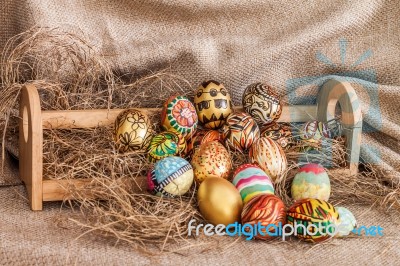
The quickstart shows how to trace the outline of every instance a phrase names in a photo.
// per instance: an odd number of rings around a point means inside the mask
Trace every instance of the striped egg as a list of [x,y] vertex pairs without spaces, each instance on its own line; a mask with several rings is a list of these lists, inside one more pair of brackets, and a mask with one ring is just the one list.
[[315,199],[304,199],[293,204],[287,212],[287,223],[296,228],[296,236],[301,239],[311,242],[320,242],[328,239],[334,236],[336,232],[336,227],[338,224],[339,218],[339,214],[333,205],[326,201]]
[[182,158],[174,156],[170,156],[160,160],[154,165],[154,169],[150,171],[147,177],[149,191],[156,195],[160,196],[163,195],[169,197],[173,197],[185,194],[190,188],[194,180],[194,176],[192,167],[189,162]]
[[[278,197],[274,195],[258,195],[250,200],[247,204],[244,205],[241,216],[241,220],[243,225],[248,224],[252,226],[259,225],[264,226],[259,228],[255,234],[255,239],[260,239],[267,240],[279,235],[279,226],[285,225],[286,219],[286,211],[285,206],[282,200]],[[247,232],[248,227],[243,227]]]
[[255,165],[251,164],[244,164],[238,167],[234,173],[232,182],[239,191],[241,196],[244,203],[246,203],[252,198],[258,195],[263,194],[274,194],[274,188],[271,180],[267,174],[259,167]]
[[283,150],[280,145],[275,142],[275,141],[268,137],[262,137],[257,140],[254,143],[251,147],[249,153],[250,158],[252,163],[255,163],[260,166],[261,169],[274,181],[287,170],[287,161],[286,156]]

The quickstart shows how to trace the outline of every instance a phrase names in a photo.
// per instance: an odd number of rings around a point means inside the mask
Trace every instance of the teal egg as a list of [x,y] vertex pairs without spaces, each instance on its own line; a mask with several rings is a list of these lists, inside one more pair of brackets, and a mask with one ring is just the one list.
[[339,221],[337,235],[338,236],[340,237],[349,235],[354,228],[356,228],[357,224],[355,216],[353,215],[351,211],[344,207],[336,207],[336,209],[339,214]]

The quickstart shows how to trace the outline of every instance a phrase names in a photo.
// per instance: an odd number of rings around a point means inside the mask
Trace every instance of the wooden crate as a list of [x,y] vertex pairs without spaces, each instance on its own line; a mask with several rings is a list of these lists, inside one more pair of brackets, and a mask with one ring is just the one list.
[[[20,101],[20,117],[19,144],[20,158],[19,165],[20,175],[26,187],[30,204],[32,210],[42,210],[44,201],[59,201],[71,198],[67,188],[72,185],[76,188],[81,188],[90,183],[91,179],[61,180],[50,180],[43,176],[43,130],[54,129],[90,128],[102,125],[108,125],[112,124],[122,109],[102,110],[73,110],[51,111],[42,111],[38,91],[34,85],[25,85],[22,90]],[[330,80],[323,85],[318,95],[317,105],[303,106],[284,106],[279,122],[305,122],[315,118],[320,121],[328,121],[334,118],[336,104],[340,105],[342,112],[342,118],[343,132],[346,139],[348,169],[339,169],[351,175],[357,173],[361,138],[362,117],[360,103],[354,90],[349,83],[335,80]],[[140,109],[148,114],[161,111],[156,109]]]

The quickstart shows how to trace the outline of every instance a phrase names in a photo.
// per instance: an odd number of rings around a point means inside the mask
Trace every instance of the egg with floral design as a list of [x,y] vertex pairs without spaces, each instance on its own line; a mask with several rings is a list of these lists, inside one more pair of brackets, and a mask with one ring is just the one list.
[[247,151],[251,146],[255,140],[257,140],[260,136],[260,132],[257,124],[250,115],[243,112],[235,112],[227,117],[226,122],[223,127],[223,137],[227,145],[234,150],[241,152]]
[[218,129],[225,123],[225,119],[233,112],[233,107],[230,94],[229,93],[222,83],[212,80],[204,82],[200,85],[195,94],[194,101],[195,106],[199,120],[206,129]]
[[232,165],[231,158],[229,153],[226,149],[221,143],[216,141],[206,143],[202,144],[195,152],[192,159],[191,163],[193,167],[195,180],[199,183],[206,179],[210,177],[220,177],[226,179],[228,178]]
[[161,115],[162,127],[166,130],[170,130],[175,131],[179,133],[186,138],[191,136],[195,131],[197,127],[198,119],[196,111],[194,105],[184,96],[172,96],[164,103]]
[[151,139],[152,133],[152,129],[151,122],[147,115],[143,112],[137,109],[127,109],[129,110],[122,111],[117,117],[115,121],[114,132],[114,140],[116,144],[116,148],[121,152],[141,151],[145,151],[149,145]]

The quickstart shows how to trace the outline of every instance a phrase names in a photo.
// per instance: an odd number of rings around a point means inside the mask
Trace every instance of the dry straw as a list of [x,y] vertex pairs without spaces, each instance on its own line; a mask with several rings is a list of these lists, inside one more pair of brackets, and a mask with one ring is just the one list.
[[[44,177],[56,179],[92,178],[93,182],[84,190],[76,190],[70,188],[77,200],[82,215],[71,220],[86,229],[86,233],[96,232],[113,239],[144,248],[154,247],[164,251],[182,252],[189,249],[229,248],[235,241],[231,239],[203,238],[194,239],[187,237],[187,224],[192,218],[201,223],[202,218],[197,209],[195,188],[185,197],[174,199],[161,198],[148,194],[144,177],[150,166],[144,153],[119,154],[115,149],[112,138],[112,126],[88,129],[48,130],[44,131]],[[155,107],[160,107],[167,97],[173,94],[185,94],[191,96],[193,89],[187,81],[166,71],[151,73],[139,78],[133,73],[116,73],[109,62],[84,40],[76,35],[53,29],[33,29],[11,39],[6,46],[1,58],[1,75],[0,124],[2,131],[3,144],[17,143],[18,103],[19,94],[22,84],[31,83],[38,86],[43,109],[80,109],[103,108]],[[386,186],[371,167],[361,173],[350,177],[329,169],[332,185],[332,202],[344,205],[350,203],[367,204],[400,211],[399,198],[399,188]],[[343,139],[326,140],[324,152],[309,154],[299,152],[299,147],[304,146],[304,142],[298,142],[287,154],[290,169],[276,181],[276,192],[286,203],[290,204],[290,185],[293,178],[295,169],[299,167],[301,161],[316,161],[324,163],[331,163],[334,168],[343,167],[345,155]],[[232,153],[234,166],[249,161],[246,154]],[[155,116],[152,120],[154,129],[159,131],[159,117]],[[18,157],[16,145],[8,145],[10,150]],[[69,206],[77,206],[73,203]]]

